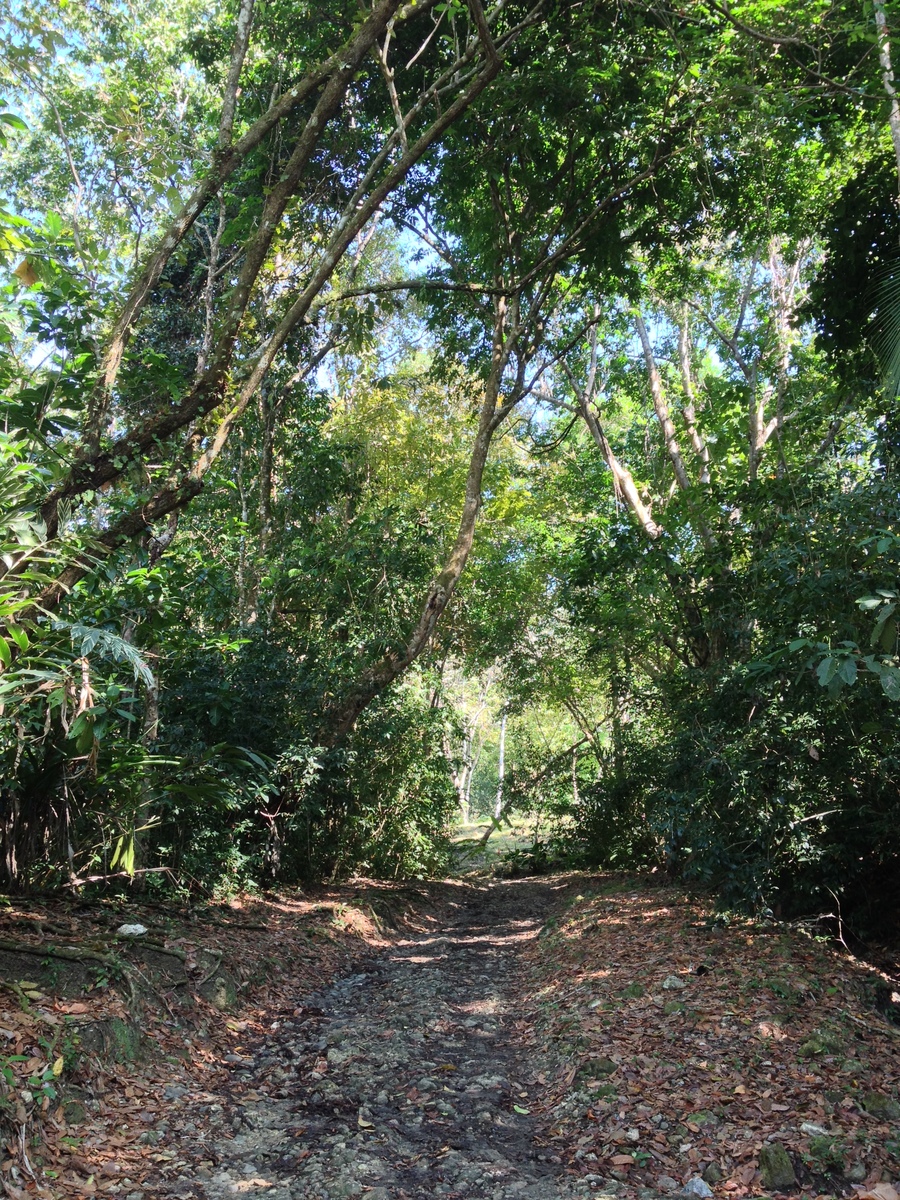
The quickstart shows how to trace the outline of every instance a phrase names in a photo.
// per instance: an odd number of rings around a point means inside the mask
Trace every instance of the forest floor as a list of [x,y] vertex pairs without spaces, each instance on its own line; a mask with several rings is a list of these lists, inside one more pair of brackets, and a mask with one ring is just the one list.
[[[226,1199],[239,1195],[284,1200],[421,1200],[575,1200],[594,1195],[630,1200],[670,1197],[824,1196],[898,1200],[900,1169],[900,1029],[889,1021],[900,998],[890,977],[782,923],[718,920],[700,903],[648,877],[576,875],[502,881],[481,875],[411,886],[363,882],[313,895],[236,901],[185,913],[161,907],[52,901],[11,906],[0,913],[0,1112],[6,1144],[0,1183],[8,1196]],[[117,933],[123,922],[146,926],[141,934]]]

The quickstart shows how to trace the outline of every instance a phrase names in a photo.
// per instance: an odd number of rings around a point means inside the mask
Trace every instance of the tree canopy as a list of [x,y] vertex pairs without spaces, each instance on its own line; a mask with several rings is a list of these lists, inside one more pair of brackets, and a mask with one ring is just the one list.
[[440,870],[454,814],[538,813],[540,830],[528,862],[653,864],[717,889],[726,904],[805,912],[838,895],[862,934],[887,919],[885,877],[897,867],[898,587],[896,244],[900,115],[894,93],[887,6],[701,2],[381,0],[362,6],[260,0],[171,6],[26,2],[3,17],[0,136],[2,586],[0,590],[0,816],[5,887],[109,885],[224,890],[363,871],[395,876]]

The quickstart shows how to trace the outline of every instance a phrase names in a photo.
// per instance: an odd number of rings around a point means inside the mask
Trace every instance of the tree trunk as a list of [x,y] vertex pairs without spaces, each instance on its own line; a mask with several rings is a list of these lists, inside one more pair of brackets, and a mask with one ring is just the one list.
[[620,461],[614,453],[596,413],[586,396],[580,402],[580,409],[582,416],[612,475],[617,496],[623,497],[644,531],[649,538],[654,541],[661,535],[662,529],[653,519],[649,508],[643,501],[630,471]]
[[889,99],[889,123],[898,171],[898,191],[900,191],[900,105],[894,83],[895,78],[892,65],[889,35],[884,9],[883,0],[874,0],[874,9],[880,64],[882,68],[882,77],[884,89]]
[[355,686],[327,714],[318,738],[319,744],[328,747],[335,745],[348,734],[366,707],[412,665],[425,649],[460,580],[472,548],[482,497],[483,477],[494,433],[511,410],[515,401],[500,402],[501,380],[519,332],[518,326],[507,329],[508,306],[503,298],[498,298],[495,304],[495,320],[492,367],[486,384],[479,416],[479,422],[468,469],[463,507],[456,540],[443,568],[430,585],[418,623],[402,649],[389,654],[362,672]]
[[[430,5],[401,7],[401,0],[379,0],[336,53],[295,84],[237,141],[217,150],[212,166],[159,241],[132,288],[113,327],[103,358],[100,383],[91,401],[82,444],[76,448],[70,470],[44,500],[40,509],[49,539],[57,535],[61,505],[117,482],[137,463],[157,455],[160,444],[196,424],[231,399],[231,373],[242,327],[260,276],[290,202],[299,190],[327,128],[341,111],[359,69],[393,21],[416,17]],[[104,427],[119,368],[129,340],[165,268],[202,213],[257,146],[307,100],[314,111],[301,123],[281,176],[266,196],[261,217],[243,248],[236,282],[223,295],[205,368],[172,404],[143,414],[106,447],[97,435]],[[455,76],[439,70],[437,82],[447,86],[447,102],[399,156],[393,153],[400,140],[396,129],[376,148],[355,190],[314,261],[296,299],[269,335],[252,339],[259,348],[254,359],[244,363],[248,373],[212,444],[188,475],[133,509],[136,514],[163,515],[188,502],[199,490],[211,455],[215,458],[233,422],[241,416],[293,332],[302,323],[354,240],[423,156],[498,74],[501,65],[478,0],[469,0],[483,54],[468,48]],[[241,74],[252,12],[246,2],[241,7],[229,84]],[[150,524],[130,514],[100,541],[113,550]],[[49,588],[40,602],[51,606],[86,571],[84,560],[65,569],[57,588]],[[405,132],[413,133],[432,99],[427,87],[405,113]],[[220,128],[223,140],[231,137],[233,97],[226,96]]]
[[501,718],[498,767],[498,784],[494,812],[495,819],[499,821],[503,811],[505,775],[505,754],[507,714],[505,710]]
[[684,397],[682,413],[685,424],[693,449],[701,464],[699,480],[702,485],[710,484],[710,449],[696,427],[696,394],[691,366],[691,346],[690,329],[686,311],[679,325],[679,359]]
[[[159,646],[155,646],[145,652],[145,657],[157,663],[157,670],[150,683],[145,686],[144,697],[144,708],[141,725],[140,743],[147,751],[151,750],[158,738],[159,728],[159,685],[158,664],[160,660]],[[145,853],[146,831],[152,821],[153,794],[145,777],[139,785],[140,802],[136,811],[132,836],[133,856],[133,868],[136,870],[144,866]],[[143,891],[145,886],[143,877],[140,877],[139,890]]]
[[[659,545],[663,529],[652,517],[649,507],[643,502],[630,471],[615,455],[591,403],[592,397],[588,389],[580,389],[570,375],[577,397],[579,410],[613,477],[616,494],[624,497],[646,535],[652,543]],[[682,617],[684,638],[690,650],[693,665],[705,666],[713,655],[710,640],[706,633],[702,614],[690,585],[662,545],[660,551],[664,558],[664,571]]]
[[672,466],[678,486],[682,491],[688,491],[691,485],[678,442],[675,427],[672,421],[665,395],[662,379],[657,366],[646,327],[639,310],[635,310],[635,323],[641,343],[648,374],[652,399],[657,418],[662,431],[666,452]]
[[691,496],[692,483],[686,469],[669,409],[661,376],[659,372],[647,330],[639,310],[635,310],[635,320],[644,355],[655,413],[662,432],[666,452],[672,466],[678,488],[687,495],[687,501],[695,517],[698,531],[707,550],[715,550],[715,539],[702,514],[698,512]]

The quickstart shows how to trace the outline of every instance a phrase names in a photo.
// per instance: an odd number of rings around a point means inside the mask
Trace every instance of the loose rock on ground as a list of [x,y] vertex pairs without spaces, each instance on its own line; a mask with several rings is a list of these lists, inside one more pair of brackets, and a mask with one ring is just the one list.
[[231,1056],[235,1085],[230,1103],[209,1098],[202,1128],[183,1102],[180,1117],[172,1121],[170,1140],[179,1157],[190,1151],[196,1173],[167,1186],[170,1193],[219,1200],[238,1195],[266,1195],[272,1200],[338,1200],[359,1196],[380,1200],[441,1196],[489,1198],[493,1200],[557,1200],[598,1191],[599,1178],[577,1180],[566,1173],[561,1159],[536,1141],[531,1105],[535,1087],[535,1061],[525,1061],[510,1035],[516,1014],[511,1001],[523,947],[538,933],[556,898],[551,885],[530,883],[458,888],[455,913],[441,931],[405,939],[317,995],[303,997],[294,1015],[279,1023],[252,1057]]

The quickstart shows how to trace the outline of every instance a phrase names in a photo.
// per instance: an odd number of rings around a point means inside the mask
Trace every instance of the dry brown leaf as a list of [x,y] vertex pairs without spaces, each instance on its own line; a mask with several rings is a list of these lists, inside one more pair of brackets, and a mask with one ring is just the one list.
[[33,286],[37,282],[38,277],[31,262],[27,259],[23,259],[14,270],[13,274],[24,286],[29,287]]

